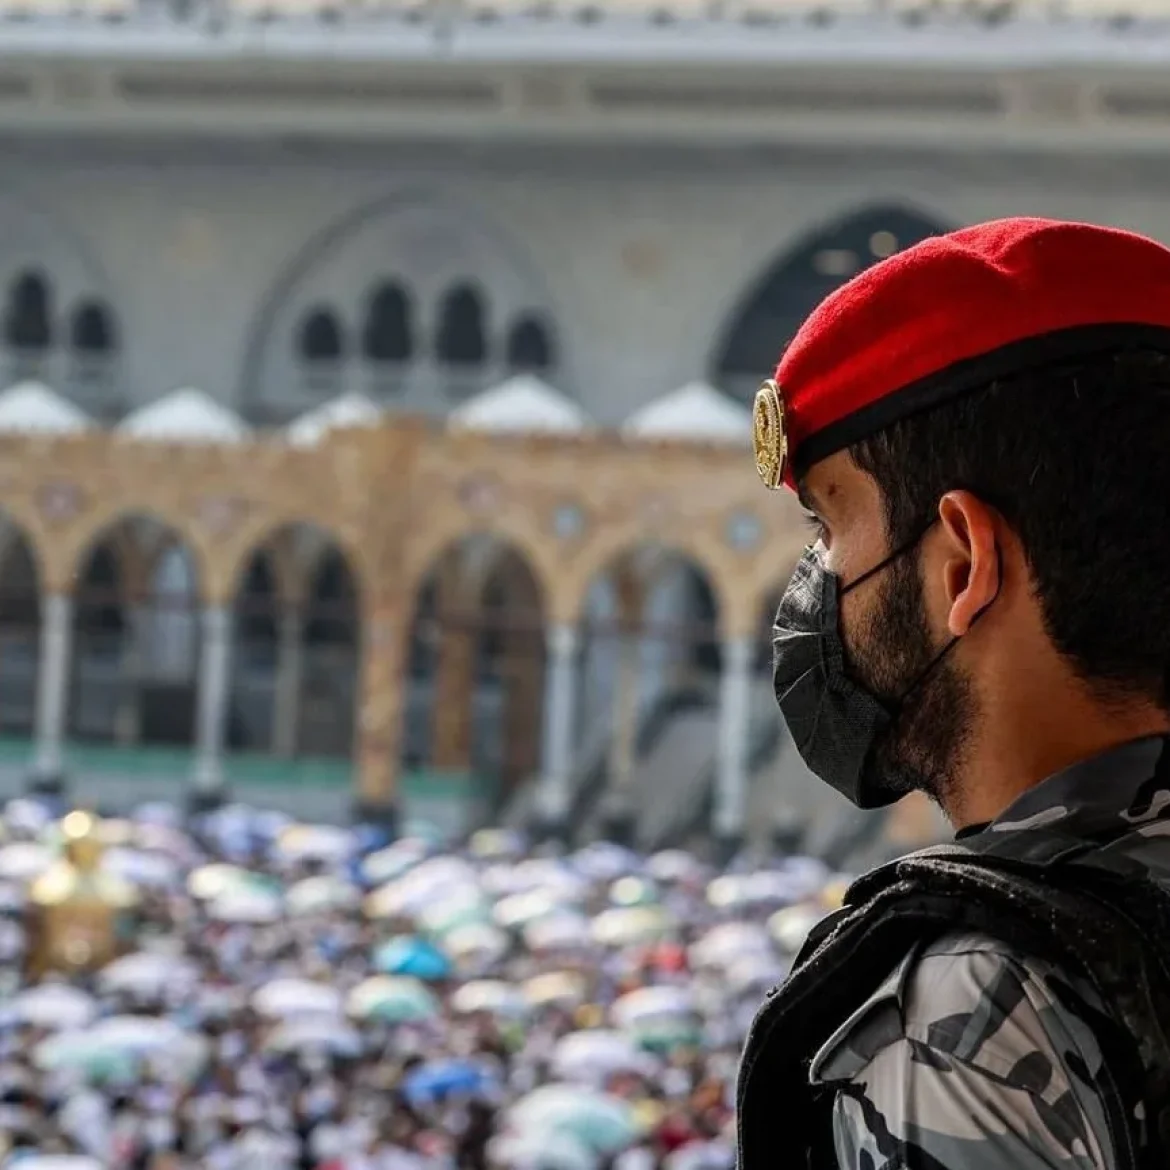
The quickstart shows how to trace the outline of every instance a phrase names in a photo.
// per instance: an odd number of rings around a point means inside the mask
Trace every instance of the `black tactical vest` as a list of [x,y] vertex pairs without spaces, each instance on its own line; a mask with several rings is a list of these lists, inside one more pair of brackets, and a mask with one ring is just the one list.
[[923,850],[873,870],[851,886],[843,907],[817,926],[801,951],[786,982],[770,994],[751,1027],[740,1069],[737,1094],[739,1170],[837,1170],[831,1134],[832,1089],[809,1084],[809,1067],[817,1051],[916,944],[950,933],[974,931],[993,937],[1025,955],[1049,961],[1092,982],[1111,1014],[1093,1024],[1105,1061],[1103,1095],[1118,1170],[1166,1170],[1170,1165],[1170,895],[1154,885],[1138,863],[1102,848],[1102,840],[1083,840],[1041,830],[978,835],[964,842]]

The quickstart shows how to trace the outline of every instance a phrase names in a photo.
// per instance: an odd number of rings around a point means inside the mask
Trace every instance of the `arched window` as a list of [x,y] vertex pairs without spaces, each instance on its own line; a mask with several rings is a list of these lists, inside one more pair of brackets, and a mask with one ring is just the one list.
[[309,363],[340,361],[344,355],[344,342],[342,328],[335,311],[324,307],[316,307],[307,313],[301,325],[298,340],[298,354],[302,361]]
[[506,357],[508,367],[513,371],[543,372],[549,370],[554,363],[553,356],[554,349],[549,328],[540,320],[534,317],[524,317],[514,323],[507,338]]
[[457,285],[446,293],[441,303],[436,348],[439,361],[456,366],[475,366],[483,364],[487,356],[484,304],[481,293],[470,285]]
[[108,356],[117,346],[117,335],[111,311],[102,303],[95,300],[81,302],[75,309],[70,320],[70,346],[76,353],[89,357]]
[[362,352],[367,359],[374,362],[401,363],[409,361],[414,352],[410,301],[404,289],[396,283],[383,283],[375,288],[369,298],[362,338]]
[[35,271],[26,271],[17,276],[10,287],[3,322],[3,336],[6,344],[14,349],[32,352],[48,350],[52,342],[51,290],[47,278]]
[[732,321],[715,360],[712,381],[728,391],[749,400],[763,378],[767,376],[809,312],[835,288],[870,265],[947,228],[916,213],[897,207],[873,207],[858,212],[807,237],[769,269],[750,293]]

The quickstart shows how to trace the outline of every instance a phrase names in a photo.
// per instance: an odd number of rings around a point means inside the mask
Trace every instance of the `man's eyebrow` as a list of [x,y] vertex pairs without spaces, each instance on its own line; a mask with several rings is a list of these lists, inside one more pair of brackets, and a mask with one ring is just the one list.
[[801,507],[807,511],[819,514],[821,510],[820,502],[815,493],[804,485],[800,483],[797,490],[797,497]]

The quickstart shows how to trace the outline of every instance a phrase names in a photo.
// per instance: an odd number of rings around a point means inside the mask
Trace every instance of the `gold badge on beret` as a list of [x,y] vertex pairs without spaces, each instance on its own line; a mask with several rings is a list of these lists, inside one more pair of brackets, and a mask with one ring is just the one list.
[[755,460],[758,473],[765,486],[772,490],[779,489],[783,483],[787,460],[788,448],[783,398],[778,383],[773,379],[768,379],[761,386],[756,395],[753,410],[753,436]]

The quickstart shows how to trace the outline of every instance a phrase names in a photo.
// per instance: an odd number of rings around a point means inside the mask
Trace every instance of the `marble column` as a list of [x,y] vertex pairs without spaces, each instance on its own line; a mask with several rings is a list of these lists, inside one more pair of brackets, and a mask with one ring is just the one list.
[[729,638],[722,646],[722,671],[721,678],[716,790],[713,828],[716,838],[729,843],[741,842],[746,826],[746,805],[748,790],[748,742],[750,726],[750,691],[753,644],[748,638]]
[[300,608],[290,607],[283,611],[279,620],[275,687],[273,705],[272,751],[278,757],[290,759],[297,755],[304,660],[304,617]]
[[504,692],[502,772],[503,788],[499,796],[506,797],[521,784],[534,778],[541,764],[542,679],[544,654],[543,639],[539,633],[523,630],[509,633],[505,651],[502,671]]
[[73,605],[71,597],[63,593],[50,593],[42,598],[40,646],[36,710],[36,742],[33,771],[35,782],[56,783],[61,780],[64,764],[63,753],[73,621]]
[[229,708],[232,617],[230,607],[214,604],[204,607],[201,620],[202,645],[197,695],[196,746],[192,783],[197,800],[214,800],[224,790],[223,759]]
[[547,634],[547,657],[544,704],[544,726],[542,748],[542,773],[539,796],[540,813],[550,826],[562,826],[569,813],[572,799],[571,778],[576,706],[578,635],[576,627],[570,624],[553,624]]

